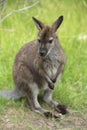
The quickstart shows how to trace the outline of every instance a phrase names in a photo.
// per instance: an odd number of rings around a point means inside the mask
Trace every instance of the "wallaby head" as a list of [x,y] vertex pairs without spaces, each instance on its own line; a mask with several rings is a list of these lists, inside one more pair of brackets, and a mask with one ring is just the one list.
[[36,26],[39,31],[38,38],[39,47],[38,51],[40,56],[43,57],[45,57],[47,54],[48,56],[48,54],[55,44],[56,41],[54,41],[58,39],[57,38],[56,32],[57,30],[60,26],[63,20],[63,16],[61,16],[50,26],[45,25],[45,24],[33,17],[34,23],[35,21]]

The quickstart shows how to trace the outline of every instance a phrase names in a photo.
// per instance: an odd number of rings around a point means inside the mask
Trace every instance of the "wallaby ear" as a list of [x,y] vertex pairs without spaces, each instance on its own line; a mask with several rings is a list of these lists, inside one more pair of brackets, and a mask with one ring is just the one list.
[[63,16],[61,16],[53,23],[52,27],[55,32],[56,32],[59,27],[61,24],[63,20]]
[[38,30],[41,31],[45,25],[41,22],[35,18],[33,16],[32,19],[33,19]]

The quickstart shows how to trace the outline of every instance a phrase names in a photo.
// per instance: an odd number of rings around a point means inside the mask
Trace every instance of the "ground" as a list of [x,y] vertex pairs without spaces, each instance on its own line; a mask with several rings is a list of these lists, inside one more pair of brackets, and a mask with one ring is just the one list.
[[87,113],[83,118],[83,115],[82,115],[78,112],[71,110],[70,109],[68,114],[64,116],[63,114],[60,119],[47,119],[44,117],[42,117],[42,116],[32,112],[29,110],[25,108],[25,110],[19,110],[16,108],[9,108],[6,110],[6,114],[1,117],[0,126],[0,130],[42,130],[40,129],[45,130],[87,130]]
[[[31,112],[28,108],[23,105],[23,103],[11,101],[3,100],[5,99],[0,99],[0,130],[56,130],[87,130],[87,110],[84,115],[84,110],[87,109],[87,4],[87,0],[51,0],[53,1],[48,0],[44,1],[45,0],[40,0],[40,3],[28,10],[18,13],[14,13],[5,19],[0,25],[0,90],[7,90],[12,89],[14,85],[12,75],[12,71],[15,56],[23,45],[28,42],[38,38],[37,35],[38,32],[32,20],[32,16],[49,25],[51,25],[60,15],[64,15],[64,20],[62,24],[57,33],[61,44],[66,53],[67,57],[67,62],[64,74],[61,81],[59,85],[54,92],[54,96],[55,100],[65,104],[70,107],[69,110],[69,114],[65,116],[62,116],[60,120],[50,119],[46,119],[37,114]],[[28,2],[32,2],[37,0],[27,0],[23,1],[17,0],[2,0],[7,2],[6,6],[1,6],[1,0],[0,3],[0,18],[2,18],[13,11],[20,9],[26,6],[26,7],[30,5]]]

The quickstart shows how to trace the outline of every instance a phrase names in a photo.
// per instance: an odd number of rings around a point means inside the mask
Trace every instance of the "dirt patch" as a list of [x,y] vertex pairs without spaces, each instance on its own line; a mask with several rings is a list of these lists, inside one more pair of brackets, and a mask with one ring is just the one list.
[[56,120],[52,118],[53,119],[47,119],[43,117],[28,110],[20,110],[13,108],[12,110],[11,108],[7,110],[7,114],[2,116],[0,123],[0,130],[87,130],[87,115],[84,116],[84,117],[79,114],[78,112],[70,110],[69,114],[61,116],[61,118]]

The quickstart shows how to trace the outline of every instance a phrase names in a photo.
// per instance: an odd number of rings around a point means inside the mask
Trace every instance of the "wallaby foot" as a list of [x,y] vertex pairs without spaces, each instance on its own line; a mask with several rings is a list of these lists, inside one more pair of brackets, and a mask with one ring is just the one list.
[[52,107],[59,113],[63,114],[63,115],[67,113],[68,113],[67,108],[66,106],[62,104],[58,104],[57,102],[52,99],[52,95],[53,91],[49,89],[48,89],[44,91],[44,95],[43,100]]
[[48,120],[48,118],[52,118],[59,119],[60,117],[60,115],[59,114],[55,114],[49,111],[42,108],[35,108],[34,112],[38,113],[43,116],[47,118]]
[[52,113],[51,112],[40,107],[41,108],[35,108],[34,112],[38,113],[46,117],[47,118],[52,118]]
[[53,117],[57,118],[57,116],[52,114],[52,113],[47,110],[42,108],[39,103],[38,100],[39,89],[36,83],[29,84],[29,85],[25,83],[21,84],[24,86],[22,87],[21,88],[25,95],[28,100],[29,104],[31,110],[44,116],[47,118],[52,118]]
[[68,113],[67,107],[63,104],[58,104],[55,108],[55,110],[63,115]]
[[54,114],[51,112],[45,112],[44,115],[46,118],[50,118],[59,119],[60,117],[60,115],[58,114]]

